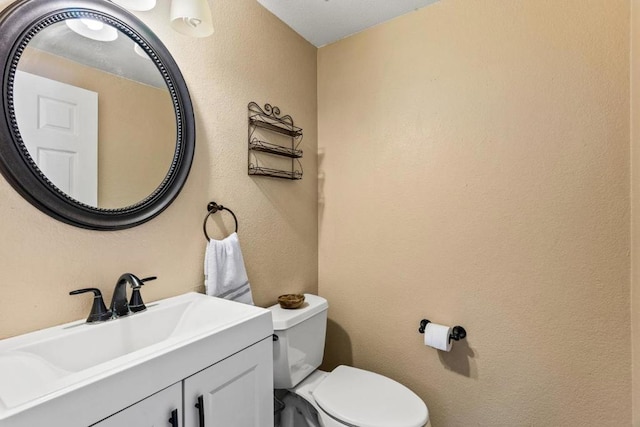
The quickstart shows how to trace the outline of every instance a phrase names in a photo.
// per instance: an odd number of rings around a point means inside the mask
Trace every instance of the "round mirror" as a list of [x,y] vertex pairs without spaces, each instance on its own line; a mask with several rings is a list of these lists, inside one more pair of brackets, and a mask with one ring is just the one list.
[[76,226],[101,230],[122,229],[140,224],[159,214],[177,195],[187,178],[194,151],[194,119],[188,91],[178,68],[168,51],[149,29],[132,15],[109,2],[97,0],[70,1],[21,0],[8,7],[0,16],[0,33],[4,34],[0,47],[0,58],[4,70],[2,84],[4,122],[0,124],[0,169],[9,182],[30,202],[49,215]]

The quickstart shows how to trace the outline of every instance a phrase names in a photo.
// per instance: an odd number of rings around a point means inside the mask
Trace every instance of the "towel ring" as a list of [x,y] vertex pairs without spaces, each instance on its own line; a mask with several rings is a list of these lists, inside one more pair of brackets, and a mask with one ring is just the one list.
[[235,232],[238,233],[238,222],[235,214],[229,209],[221,205],[219,205],[215,202],[210,202],[207,207],[208,213],[204,219],[203,228],[204,234],[208,242],[211,240],[207,232],[206,226],[208,218],[213,214],[221,210],[225,210],[229,212],[233,216],[235,223]]

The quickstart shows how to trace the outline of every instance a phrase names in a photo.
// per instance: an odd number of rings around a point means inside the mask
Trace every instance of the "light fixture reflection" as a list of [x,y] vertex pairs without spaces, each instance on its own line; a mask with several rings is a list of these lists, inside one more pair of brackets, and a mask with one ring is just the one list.
[[138,44],[134,42],[134,52],[141,57],[147,59],[147,60],[151,60],[151,59],[145,50],[142,49]]
[[211,11],[206,0],[172,0],[170,15],[171,25],[174,30],[186,35],[196,37],[206,37],[211,35],[214,31],[212,21]]
[[112,2],[117,4],[127,9],[134,11],[148,11],[152,9],[156,6],[156,0],[112,0]]
[[113,27],[104,24],[104,23],[94,19],[89,19],[84,18],[80,19],[69,19],[65,20],[66,25],[72,30],[78,34],[84,37],[98,41],[102,41],[107,42],[116,40],[118,36],[118,31]]
[[93,31],[99,31],[103,29],[105,24],[101,22],[96,20],[83,18],[79,20],[88,28]]

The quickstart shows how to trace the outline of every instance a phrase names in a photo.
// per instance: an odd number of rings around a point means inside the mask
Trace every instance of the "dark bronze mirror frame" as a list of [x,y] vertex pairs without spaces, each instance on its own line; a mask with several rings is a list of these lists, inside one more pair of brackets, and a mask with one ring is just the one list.
[[[137,226],[160,214],[178,195],[188,176],[195,149],[195,122],[190,98],[186,84],[178,67],[168,50],[149,28],[133,15],[107,0],[18,0],[0,12],[0,59],[2,98],[0,117],[0,171],[9,183],[28,201],[47,215],[74,226],[95,230],[117,230]],[[86,205],[72,198],[53,185],[35,164],[22,141],[15,116],[13,97],[13,82],[18,62],[28,42],[39,32],[48,26],[66,19],[89,18],[99,20],[114,27],[135,41],[152,59],[165,80],[174,106],[177,132],[176,148],[171,166],[165,178],[155,191],[143,200],[131,206],[115,209],[104,209]]]

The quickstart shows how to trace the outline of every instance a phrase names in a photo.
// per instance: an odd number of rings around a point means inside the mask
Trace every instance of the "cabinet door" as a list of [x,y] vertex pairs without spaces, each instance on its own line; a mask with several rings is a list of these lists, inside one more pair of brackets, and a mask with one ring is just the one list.
[[185,427],[273,427],[273,387],[272,342],[270,337],[184,380],[184,407]]
[[182,427],[182,390],[181,383],[178,383],[157,393],[125,409],[94,425],[94,427]]

